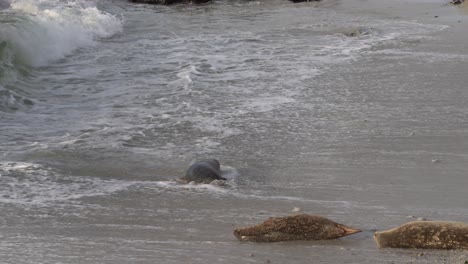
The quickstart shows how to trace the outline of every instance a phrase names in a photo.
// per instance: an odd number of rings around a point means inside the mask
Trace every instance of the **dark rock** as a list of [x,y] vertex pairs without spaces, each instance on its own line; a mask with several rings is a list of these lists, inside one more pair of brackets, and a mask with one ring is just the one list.
[[288,0],[294,3],[307,2],[318,2],[322,0]]
[[465,0],[453,0],[449,3],[456,5],[462,4],[464,1]]
[[139,3],[152,4],[161,5],[165,5],[180,4],[178,3],[185,4],[192,3],[196,4],[200,4],[209,2],[212,0],[129,0],[130,2]]

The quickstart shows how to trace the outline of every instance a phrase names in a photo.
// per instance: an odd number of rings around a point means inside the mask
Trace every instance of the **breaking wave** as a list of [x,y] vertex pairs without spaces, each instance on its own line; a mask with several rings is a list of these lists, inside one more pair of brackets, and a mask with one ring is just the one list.
[[[29,73],[32,67],[38,67],[47,65],[64,57],[71,54],[78,49],[94,45],[97,39],[109,37],[122,30],[122,20],[116,16],[100,10],[96,7],[96,2],[79,0],[70,1],[48,0],[14,0],[8,1],[0,0],[0,104],[0,110],[10,108],[3,103],[12,104],[12,100],[19,96],[12,91],[6,92],[6,85]],[[12,109],[18,108],[15,105]]]

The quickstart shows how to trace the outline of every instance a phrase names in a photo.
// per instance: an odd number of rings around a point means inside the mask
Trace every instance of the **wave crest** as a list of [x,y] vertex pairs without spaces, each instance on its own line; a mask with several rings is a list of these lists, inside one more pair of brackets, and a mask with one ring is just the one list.
[[7,42],[15,51],[20,60],[30,66],[44,66],[65,56],[82,47],[90,46],[94,44],[96,39],[109,37],[118,32],[122,29],[122,22],[118,17],[99,10],[95,5],[90,5],[89,1],[85,2],[79,1],[68,1],[65,3],[58,1],[47,0],[43,1],[31,0],[13,0],[7,11],[3,11],[4,15],[0,17],[2,26],[0,30],[0,42]]

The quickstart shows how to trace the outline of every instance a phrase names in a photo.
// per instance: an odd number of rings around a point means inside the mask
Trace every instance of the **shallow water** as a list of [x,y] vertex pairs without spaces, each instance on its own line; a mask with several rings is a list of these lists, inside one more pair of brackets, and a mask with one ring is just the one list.
[[[468,56],[462,45],[449,41],[455,29],[448,23],[395,17],[390,11],[360,12],[340,1],[296,4],[280,1],[221,1],[199,6],[181,5],[166,7],[131,4],[124,1],[17,1],[0,13],[0,183],[1,230],[0,257],[6,263],[205,263],[209,262],[238,263],[306,263],[312,261],[358,263],[413,262],[424,263],[462,261],[463,252],[434,252],[418,258],[419,251],[377,250],[372,240],[372,230],[389,228],[419,217],[437,220],[467,221],[466,195],[467,130],[468,96],[465,87]],[[261,244],[239,243],[231,233],[235,227],[258,223],[269,217],[289,214],[293,207],[301,207],[304,212],[323,215],[365,231],[360,234],[331,242]],[[179,185],[174,182],[192,162],[209,157],[220,159],[231,187]]]

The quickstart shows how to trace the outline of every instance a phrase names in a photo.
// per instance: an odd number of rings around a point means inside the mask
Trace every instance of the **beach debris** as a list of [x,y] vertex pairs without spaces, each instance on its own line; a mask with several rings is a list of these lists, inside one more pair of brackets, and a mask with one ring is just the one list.
[[234,230],[234,234],[238,240],[242,241],[261,242],[273,242],[299,240],[319,240],[336,239],[345,236],[361,232],[361,230],[353,228],[340,224],[321,216],[313,215],[300,214],[296,215],[283,217],[272,217],[258,225],[244,228],[239,228]]
[[414,221],[389,230],[374,233],[374,239],[380,248],[410,248],[433,249],[468,249],[468,224],[460,222],[438,221]]

